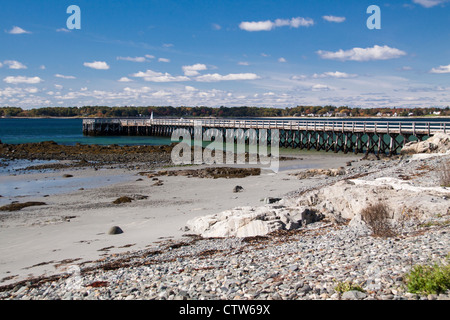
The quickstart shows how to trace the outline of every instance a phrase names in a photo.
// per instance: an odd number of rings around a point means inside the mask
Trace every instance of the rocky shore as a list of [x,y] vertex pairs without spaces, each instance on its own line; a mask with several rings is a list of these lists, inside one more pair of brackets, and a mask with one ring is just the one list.
[[[407,274],[417,265],[448,264],[450,259],[450,195],[448,187],[442,187],[442,169],[450,160],[450,154],[425,153],[364,162],[364,164],[349,163],[347,167],[331,171],[300,171],[290,176],[300,180],[315,181],[290,192],[274,203],[268,203],[259,207],[242,207],[241,211],[253,212],[264,209],[273,215],[252,215],[262,223],[275,221],[278,227],[263,234],[251,234],[256,228],[247,228],[239,237],[231,233],[240,222],[227,231],[228,237],[208,236],[193,228],[194,223],[185,227],[185,235],[180,239],[165,240],[147,249],[105,256],[97,261],[67,264],[66,271],[56,276],[32,278],[0,287],[0,299],[129,300],[297,300],[450,300],[450,291],[433,294],[410,293],[407,286]],[[386,202],[391,211],[388,220],[392,233],[387,236],[375,235],[360,211],[374,201]],[[209,215],[206,231],[219,222],[210,222],[220,214]],[[314,219],[309,219],[305,209],[313,213]],[[282,215],[290,219],[283,221]],[[253,221],[247,217],[246,223]]]
[[0,143],[0,158],[7,160],[16,160],[20,159],[33,160],[53,160],[70,161],[70,163],[60,163],[35,166],[28,168],[28,170],[49,169],[59,169],[83,167],[100,167],[113,164],[123,167],[133,167],[137,163],[145,166],[145,168],[149,169],[172,164],[171,159],[171,152],[174,145],[166,146],[128,146],[110,145],[106,146],[98,145],[86,145],[80,144],[72,145],[62,145],[52,141],[44,141],[46,142],[18,144],[18,145]]

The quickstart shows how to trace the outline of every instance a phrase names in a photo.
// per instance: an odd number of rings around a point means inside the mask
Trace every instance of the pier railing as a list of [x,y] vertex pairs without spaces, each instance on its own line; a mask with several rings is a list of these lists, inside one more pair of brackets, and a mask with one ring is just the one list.
[[84,119],[82,123],[86,125],[93,124],[119,124],[123,127],[146,127],[157,126],[188,127],[201,126],[206,127],[242,129],[268,129],[291,130],[322,131],[345,132],[355,132],[390,133],[397,133],[420,134],[431,135],[438,132],[446,133],[450,132],[450,122],[437,122],[391,121],[387,122],[369,121],[308,121],[286,120],[241,120],[219,119],[134,119]]

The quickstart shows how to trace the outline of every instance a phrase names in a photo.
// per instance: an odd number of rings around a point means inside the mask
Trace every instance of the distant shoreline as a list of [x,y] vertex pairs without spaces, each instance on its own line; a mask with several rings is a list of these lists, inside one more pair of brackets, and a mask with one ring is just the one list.
[[[261,119],[305,119],[305,120],[309,119],[313,120],[324,119],[334,119],[338,120],[355,119],[355,120],[362,119],[377,119],[381,120],[394,119],[412,119],[410,120],[419,119],[450,119],[450,116],[427,116],[407,117],[403,117],[399,116],[395,117],[302,117],[286,116],[281,117],[225,117],[221,118],[211,117],[184,117],[184,119],[246,119],[250,118]],[[77,117],[0,117],[0,119],[98,119],[103,117],[85,117],[75,116]],[[136,119],[139,118],[145,119],[150,117],[104,117],[103,119],[130,118]],[[157,117],[162,119],[167,118],[180,118],[178,117]]]

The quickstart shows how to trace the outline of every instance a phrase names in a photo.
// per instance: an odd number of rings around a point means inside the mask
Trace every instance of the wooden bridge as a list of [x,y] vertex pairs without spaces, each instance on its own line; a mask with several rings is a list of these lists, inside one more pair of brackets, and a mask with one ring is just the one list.
[[91,136],[124,136],[128,135],[151,136],[171,136],[176,129],[185,128],[193,138],[201,130],[201,136],[217,136],[217,132],[228,138],[231,136],[236,141],[241,137],[248,144],[252,135],[256,135],[257,140],[262,137],[261,132],[265,131],[267,135],[267,143],[271,143],[272,130],[278,130],[278,140],[280,147],[323,151],[365,153],[382,153],[391,155],[398,153],[405,144],[411,141],[423,140],[438,132],[450,133],[450,120],[446,122],[421,122],[409,120],[395,122],[391,121],[382,122],[376,121],[335,121],[259,120],[239,120],[217,119],[206,120],[176,119],[83,119],[83,134]]

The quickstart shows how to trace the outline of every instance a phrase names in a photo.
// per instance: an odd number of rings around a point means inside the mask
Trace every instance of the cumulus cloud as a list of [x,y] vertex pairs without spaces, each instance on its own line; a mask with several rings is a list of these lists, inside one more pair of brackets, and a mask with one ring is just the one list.
[[320,74],[315,74],[311,77],[318,79],[316,78],[336,78],[341,79],[358,77],[357,76],[356,74],[350,74],[343,72],[335,71],[337,72],[327,72]]
[[443,74],[450,73],[450,65],[446,65],[448,66],[440,66],[437,68],[433,68],[430,72],[430,73],[439,74]]
[[278,62],[282,63],[286,63],[288,61],[284,58],[282,57],[278,59]]
[[328,22],[341,23],[343,22],[347,19],[344,17],[332,16],[328,15],[326,16],[321,17]]
[[328,91],[331,89],[328,86],[320,84],[315,84],[317,85],[313,85],[311,89],[313,91]]
[[251,32],[260,31],[270,31],[275,28],[280,27],[288,26],[292,28],[307,27],[314,25],[314,21],[312,19],[308,18],[296,17],[298,18],[286,19],[277,19],[274,21],[268,20],[264,21],[250,22],[241,22],[239,26],[240,29]]
[[386,45],[382,46],[375,45],[374,47],[370,48],[354,48],[346,51],[342,50],[342,49],[336,52],[324,51],[320,50],[316,52],[321,58],[325,59],[345,61],[360,61],[381,60],[385,60],[397,58],[406,55],[406,52],[395,48],[392,48]]
[[259,76],[253,73],[245,73],[235,74],[221,75],[217,73],[213,73],[215,74],[208,74],[196,77],[196,81],[203,82],[211,82],[226,81],[247,80],[255,80],[260,78]]
[[144,62],[146,61],[146,57],[117,57],[117,60],[120,60],[134,62]]
[[426,8],[430,8],[438,5],[443,4],[447,2],[449,2],[449,0],[413,0],[413,2],[422,6]]
[[183,76],[173,76],[168,73],[164,73],[156,72],[151,70],[147,70],[148,71],[144,72],[141,71],[137,73],[130,75],[133,77],[142,78],[146,81],[151,82],[173,82],[190,81],[189,77]]
[[41,78],[37,77],[33,77],[17,76],[9,76],[5,78],[4,77],[3,81],[10,84],[37,84],[43,81]]
[[85,61],[84,66],[94,69],[101,70],[106,70],[110,69],[110,67],[106,62],[100,61],[95,61],[93,62],[86,62]]
[[8,66],[10,70],[11,69],[17,69],[15,70],[23,69],[27,69],[27,67],[21,63],[17,61],[13,60],[6,60],[8,61],[4,61],[4,64]]
[[72,76],[68,76],[59,74],[55,74],[55,77],[65,79],[76,79],[76,77]]
[[183,71],[186,76],[195,76],[199,75],[199,71],[207,70],[207,69],[206,65],[202,64],[193,64],[195,65],[188,66],[184,66],[182,67]]
[[170,61],[170,59],[164,58],[160,58],[159,57],[158,62],[162,62],[169,63]]
[[118,82],[131,82],[134,80],[127,78],[129,77],[123,77],[119,79]]
[[25,30],[17,26],[14,26],[11,30],[7,31],[6,32],[10,34],[31,34],[31,32]]

